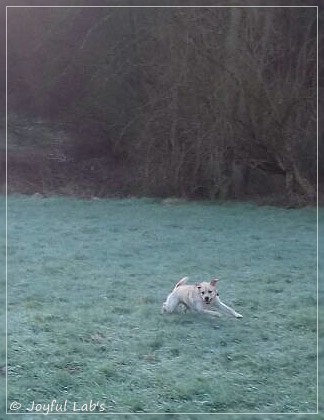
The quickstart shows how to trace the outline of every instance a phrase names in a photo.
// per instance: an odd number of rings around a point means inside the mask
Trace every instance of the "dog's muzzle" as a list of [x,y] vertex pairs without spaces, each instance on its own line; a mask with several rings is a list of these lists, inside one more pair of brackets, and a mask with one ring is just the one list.
[[210,298],[206,296],[204,299],[204,302],[208,304],[210,303],[212,299],[210,299]]

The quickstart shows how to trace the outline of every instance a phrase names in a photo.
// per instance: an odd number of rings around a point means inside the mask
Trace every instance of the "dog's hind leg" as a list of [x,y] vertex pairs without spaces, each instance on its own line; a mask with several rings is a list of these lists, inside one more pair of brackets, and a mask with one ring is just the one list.
[[178,305],[180,303],[178,297],[171,293],[168,297],[166,301],[163,303],[161,312],[163,313],[167,312],[170,313],[174,312],[175,309]]

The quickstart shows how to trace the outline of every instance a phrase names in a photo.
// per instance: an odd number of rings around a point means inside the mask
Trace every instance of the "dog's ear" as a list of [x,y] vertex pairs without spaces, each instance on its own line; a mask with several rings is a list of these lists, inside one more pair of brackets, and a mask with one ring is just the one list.
[[216,287],[216,283],[220,280],[216,278],[212,280],[211,279],[210,285],[214,287],[215,285]]

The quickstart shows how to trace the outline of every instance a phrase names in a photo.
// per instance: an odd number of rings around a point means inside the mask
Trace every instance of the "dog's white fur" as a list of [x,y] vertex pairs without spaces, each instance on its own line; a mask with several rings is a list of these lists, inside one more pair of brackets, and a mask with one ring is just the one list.
[[169,313],[173,312],[179,304],[183,304],[188,309],[215,316],[222,316],[219,312],[209,309],[209,306],[215,305],[226,313],[235,317],[236,318],[242,318],[242,315],[238,313],[233,309],[226,305],[220,300],[219,295],[216,289],[216,284],[219,279],[214,279],[210,282],[203,282],[193,285],[186,285],[188,277],[183,277],[176,285],[172,292],[168,296],[162,307],[162,313],[168,312]]

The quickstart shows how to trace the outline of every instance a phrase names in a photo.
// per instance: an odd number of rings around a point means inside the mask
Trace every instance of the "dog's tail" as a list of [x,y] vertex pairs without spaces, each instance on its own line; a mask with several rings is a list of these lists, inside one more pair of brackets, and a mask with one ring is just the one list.
[[188,277],[183,277],[176,285],[174,289],[178,288],[178,287],[187,283],[188,279]]

